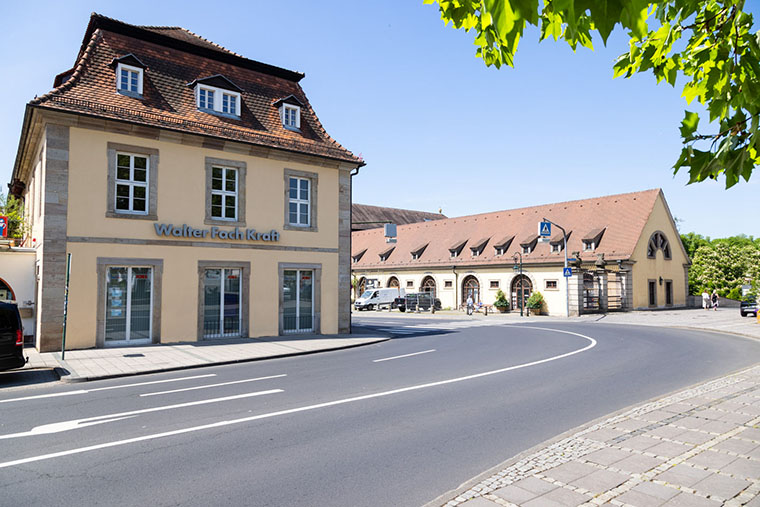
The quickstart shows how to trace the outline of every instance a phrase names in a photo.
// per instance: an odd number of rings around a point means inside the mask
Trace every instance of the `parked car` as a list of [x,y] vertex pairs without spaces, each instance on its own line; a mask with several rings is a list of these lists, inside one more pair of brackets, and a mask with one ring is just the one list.
[[364,310],[373,310],[379,305],[389,305],[393,308],[394,302],[396,298],[405,294],[405,289],[395,288],[381,288],[377,289],[368,289],[358,298],[354,301],[354,308],[359,311]]
[[745,301],[741,301],[740,306],[740,313],[742,317],[749,315],[753,315],[753,316],[757,317],[758,311],[758,305],[757,300],[753,298]]
[[[406,312],[407,308],[411,311],[416,311],[417,307],[419,307],[420,311],[429,311],[432,303],[433,299],[429,293],[412,293],[407,295],[404,297],[397,298],[394,302],[395,306],[402,312]],[[440,299],[436,298],[434,300],[435,310],[441,310],[442,307]]]
[[23,328],[19,312],[16,303],[0,302],[0,370],[5,370],[24,367],[26,360],[23,354]]

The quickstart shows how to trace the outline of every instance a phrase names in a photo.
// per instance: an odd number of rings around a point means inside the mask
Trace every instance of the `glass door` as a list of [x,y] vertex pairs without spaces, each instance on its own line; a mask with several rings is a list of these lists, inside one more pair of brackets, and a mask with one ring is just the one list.
[[152,268],[146,267],[109,267],[107,271],[106,293],[105,339],[106,343],[135,342],[149,343],[152,335]]
[[313,300],[313,270],[285,270],[283,276],[283,331],[287,333],[310,332],[314,330]]
[[204,316],[204,338],[213,338],[241,336],[241,270],[237,268],[231,269],[217,269],[206,269],[204,273],[204,304],[203,308]]

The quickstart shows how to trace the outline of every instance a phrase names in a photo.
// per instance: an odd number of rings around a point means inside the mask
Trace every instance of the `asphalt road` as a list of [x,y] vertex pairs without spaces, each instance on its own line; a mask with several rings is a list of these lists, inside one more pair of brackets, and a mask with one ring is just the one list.
[[355,323],[390,330],[398,338],[379,344],[329,353],[71,385],[43,385],[0,389],[0,505],[118,505],[419,506],[521,451],[583,423],[625,407],[760,361],[760,342],[719,334],[647,327],[570,323],[465,327],[457,321],[405,318],[356,318]]

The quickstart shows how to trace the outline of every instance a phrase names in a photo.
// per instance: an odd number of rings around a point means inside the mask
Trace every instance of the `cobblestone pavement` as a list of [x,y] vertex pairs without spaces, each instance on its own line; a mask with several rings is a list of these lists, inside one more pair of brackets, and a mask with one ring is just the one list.
[[642,405],[581,429],[570,436],[508,462],[505,467],[450,499],[439,500],[429,505],[475,507],[512,506],[541,507],[613,505],[646,507],[659,506],[760,506],[760,364],[751,368]]

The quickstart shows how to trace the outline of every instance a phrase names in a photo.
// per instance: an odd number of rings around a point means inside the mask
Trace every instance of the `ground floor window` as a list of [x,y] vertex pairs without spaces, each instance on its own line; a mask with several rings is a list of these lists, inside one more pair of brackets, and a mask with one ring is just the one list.
[[462,302],[465,303],[470,296],[476,305],[480,300],[480,288],[479,283],[476,277],[470,275],[465,278],[463,282],[462,289]]
[[283,273],[282,297],[283,329],[284,333],[312,332],[314,328],[314,270],[286,269]]
[[106,274],[105,341],[110,343],[127,342],[150,342],[152,335],[153,271],[152,267],[112,266],[107,268]]
[[[524,275],[518,275],[513,278],[511,285],[511,304],[513,309],[525,308],[525,305],[532,292],[532,284],[530,279]],[[519,298],[521,294],[522,298]]]
[[673,285],[672,281],[666,279],[665,284],[665,299],[666,305],[672,305],[673,303]]
[[0,301],[11,301],[15,300],[15,295],[11,287],[4,280],[0,279]]
[[657,296],[656,292],[657,282],[654,280],[648,280],[648,290],[649,306],[657,306]]
[[211,268],[204,270],[203,281],[203,338],[231,337],[241,336],[241,268]]

